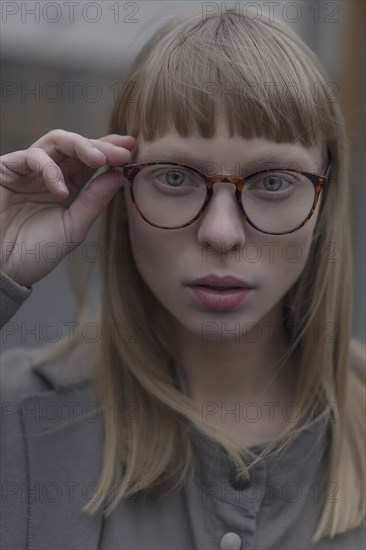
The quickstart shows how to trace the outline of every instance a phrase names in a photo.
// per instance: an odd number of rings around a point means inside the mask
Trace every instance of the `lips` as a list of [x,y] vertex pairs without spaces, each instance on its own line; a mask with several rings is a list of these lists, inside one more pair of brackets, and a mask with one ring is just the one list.
[[198,286],[204,288],[208,288],[220,291],[231,290],[239,289],[245,287],[235,286],[222,286],[204,285],[195,285],[193,286]]
[[243,306],[252,299],[255,290],[242,287],[237,287],[239,288],[229,290],[228,288],[222,287],[218,290],[202,285],[191,285],[187,287],[190,295],[199,306],[213,311],[229,311]]
[[223,276],[219,276],[215,274],[210,275],[185,283],[189,286],[197,286],[216,289],[217,290],[225,290],[243,288],[253,288],[256,286],[252,283],[230,275]]

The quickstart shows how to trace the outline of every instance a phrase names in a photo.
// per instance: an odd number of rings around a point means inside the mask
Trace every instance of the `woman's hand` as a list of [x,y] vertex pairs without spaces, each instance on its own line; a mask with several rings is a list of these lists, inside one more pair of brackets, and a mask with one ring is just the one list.
[[[90,227],[118,190],[126,181],[117,167],[130,161],[130,151],[135,147],[136,141],[135,137],[113,134],[97,139],[89,139],[78,134],[56,128],[43,136],[27,149],[0,156],[0,216],[1,246],[0,269],[19,284],[30,287],[54,269],[62,259],[82,242],[86,236]],[[47,256],[47,247],[50,242],[58,248],[57,260],[50,260]],[[98,176],[84,189],[83,188],[97,170],[106,164],[110,166],[109,170]],[[56,255],[52,246],[52,258]]]

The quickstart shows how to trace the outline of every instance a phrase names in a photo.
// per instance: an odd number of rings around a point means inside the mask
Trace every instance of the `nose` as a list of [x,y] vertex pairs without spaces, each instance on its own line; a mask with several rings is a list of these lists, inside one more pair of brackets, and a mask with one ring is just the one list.
[[197,237],[202,246],[207,242],[219,251],[226,250],[230,251],[235,247],[243,247],[245,244],[245,235],[246,221],[241,211],[235,196],[235,185],[225,182],[219,182],[214,185],[213,195],[205,210],[202,214],[199,223],[198,233]]

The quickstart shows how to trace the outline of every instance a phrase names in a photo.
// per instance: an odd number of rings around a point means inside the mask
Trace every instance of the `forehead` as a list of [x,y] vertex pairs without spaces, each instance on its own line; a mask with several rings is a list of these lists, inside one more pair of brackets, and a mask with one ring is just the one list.
[[142,137],[137,140],[137,144],[133,151],[132,162],[142,162],[171,160],[188,164],[200,165],[202,163],[221,163],[234,164],[239,161],[244,164],[250,164],[258,162],[274,162],[282,164],[298,164],[302,169],[315,170],[320,169],[322,157],[321,147],[317,145],[306,147],[298,143],[278,143],[262,138],[245,139],[239,136],[230,137],[224,133],[219,133],[211,138],[204,138],[197,134],[184,138],[172,130],[165,135],[151,142],[145,142]]

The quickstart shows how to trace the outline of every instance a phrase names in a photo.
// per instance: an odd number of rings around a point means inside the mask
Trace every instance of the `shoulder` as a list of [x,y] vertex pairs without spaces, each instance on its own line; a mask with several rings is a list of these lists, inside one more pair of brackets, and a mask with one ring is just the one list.
[[12,400],[18,402],[27,397],[38,394],[69,390],[76,391],[79,386],[91,385],[91,361],[83,345],[76,348],[65,346],[62,354],[55,345],[46,344],[41,346],[33,347],[18,347],[7,350],[0,355],[0,363],[1,391],[2,399]]
[[24,397],[30,394],[48,390],[49,386],[46,382],[31,365],[32,361],[44,351],[47,346],[40,346],[36,347],[19,347],[7,349],[0,356],[0,368],[1,390],[2,399],[10,400],[18,402]]
[[[0,355],[1,427],[1,449],[5,448],[7,456],[24,456],[23,439],[25,429],[35,429],[29,426],[34,422],[37,430],[41,430],[42,424],[45,420],[43,411],[47,411],[50,404],[58,409],[60,415],[52,426],[53,430],[64,423],[70,413],[69,408],[69,402],[76,402],[81,407],[91,402],[95,402],[89,376],[80,376],[77,369],[67,377],[64,371],[64,361],[57,357],[49,360],[41,361],[51,350],[52,346],[48,344],[43,346],[8,349]],[[1,462],[5,459],[1,450]],[[11,468],[10,461],[8,466],[2,468]],[[72,361],[71,367],[75,366]],[[26,413],[31,410],[31,414]]]

